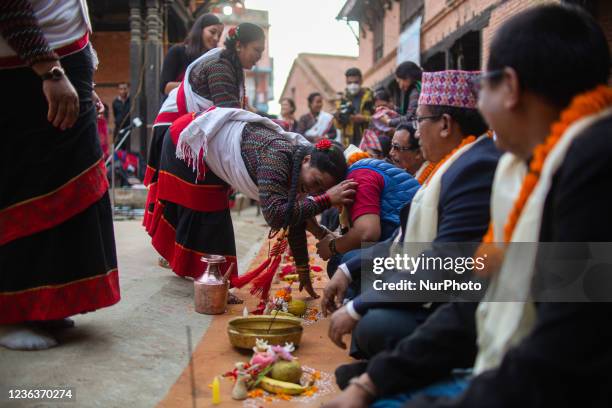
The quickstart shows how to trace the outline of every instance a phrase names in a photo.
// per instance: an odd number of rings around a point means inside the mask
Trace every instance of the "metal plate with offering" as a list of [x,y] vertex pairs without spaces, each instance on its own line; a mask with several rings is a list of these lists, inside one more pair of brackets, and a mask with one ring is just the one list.
[[265,340],[271,345],[283,345],[286,343],[292,343],[297,347],[300,343],[303,330],[301,319],[287,316],[275,315],[249,315],[251,316],[234,318],[228,322],[228,334],[231,344],[235,347],[243,349],[252,349],[256,344],[256,339],[261,339]]

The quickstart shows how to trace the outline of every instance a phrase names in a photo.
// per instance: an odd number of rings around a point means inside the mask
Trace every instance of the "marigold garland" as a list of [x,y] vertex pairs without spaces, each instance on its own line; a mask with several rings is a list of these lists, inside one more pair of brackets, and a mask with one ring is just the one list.
[[371,156],[366,152],[359,151],[361,152],[356,152],[351,155],[347,160],[347,164],[349,167],[353,164],[360,160],[367,158]]
[[[527,201],[539,181],[544,163],[549,154],[570,126],[583,117],[595,114],[612,105],[612,88],[602,85],[592,90],[576,96],[565,110],[560,114],[560,119],[551,126],[551,131],[544,142],[534,148],[533,157],[517,198],[509,215],[504,228],[504,242],[508,243],[511,239],[521,214]],[[488,257],[485,268],[477,274],[483,276],[489,276],[501,267],[505,251],[504,249],[493,245],[484,245],[494,243],[494,227],[491,221],[488,231],[483,238],[483,244],[477,251],[476,256],[482,256],[486,253]]]
[[423,170],[419,176],[417,180],[420,185],[421,185],[428,179],[435,167],[436,167],[437,163],[431,162],[428,163],[428,164]]
[[[612,105],[612,88],[601,85],[592,90],[576,96],[565,110],[561,113],[559,121],[555,122],[551,127],[551,132],[547,137],[544,142],[535,147],[533,154],[533,158],[530,164],[528,173],[525,177],[519,194],[510,213],[504,229],[504,242],[509,243],[520,216],[528,199],[538,183],[545,160],[567,130],[570,126],[583,117],[595,114]],[[494,236],[493,225],[491,223],[489,229],[482,242],[493,242]]]

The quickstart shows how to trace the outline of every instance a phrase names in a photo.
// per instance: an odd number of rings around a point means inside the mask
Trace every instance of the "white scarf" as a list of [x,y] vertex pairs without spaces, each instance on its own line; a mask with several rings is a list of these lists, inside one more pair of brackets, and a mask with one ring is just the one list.
[[212,106],[213,102],[199,95],[193,91],[189,81],[189,76],[191,71],[196,65],[205,64],[211,61],[218,59],[223,49],[221,48],[214,48],[205,53],[189,64],[185,72],[184,78],[179,87],[172,89],[163,103],[153,127],[162,126],[170,126],[175,117],[163,114],[171,113],[175,113],[179,112],[179,107],[177,101],[179,97],[179,92],[182,92],[185,98],[185,105],[186,113],[193,112],[201,112],[206,110]]
[[304,137],[296,133],[284,131],[282,127],[269,119],[245,110],[230,108],[212,108],[192,121],[180,134],[176,149],[176,157],[191,164],[198,175],[204,170],[200,168],[198,158],[201,150],[207,166],[219,177],[235,189],[243,193],[249,198],[259,201],[259,192],[257,186],[250,176],[241,155],[242,128],[248,123],[258,123],[263,125],[288,139],[294,144],[310,144]]
[[332,124],[333,119],[334,119],[333,115],[323,111],[320,111],[314,125],[305,131],[304,135],[313,138],[324,137],[329,130]]
[[431,243],[437,235],[438,225],[438,207],[440,198],[441,182],[444,173],[464,154],[475,145],[488,137],[486,134],[479,137],[475,142],[465,145],[459,149],[441,165],[425,184],[419,189],[411,201],[407,225],[404,237],[404,242],[409,243]]
[[[479,351],[475,366],[475,374],[497,367],[508,350],[517,344],[531,332],[536,320],[535,305],[530,301],[529,296],[534,270],[537,249],[535,245],[529,248],[513,246],[507,248],[500,270],[493,278],[484,299],[480,304],[476,313]],[[574,140],[597,121],[612,114],[612,109],[607,109],[597,114],[583,118],[570,126],[546,158],[538,183],[526,202],[512,235],[511,242],[538,242],[540,232],[544,203],[551,187],[553,178],[566,156],[567,151]],[[527,168],[526,162],[512,154],[508,153],[501,158],[496,171],[492,192],[492,220],[495,234],[494,242],[504,242],[504,227],[520,190]],[[494,301],[514,298],[515,302]]]
[[186,102],[187,112],[199,112],[204,111],[213,105],[213,102],[199,95],[193,91],[189,81],[191,70],[198,65],[204,65],[212,61],[219,59],[223,48],[213,48],[193,61],[187,68],[184,75],[183,84]]

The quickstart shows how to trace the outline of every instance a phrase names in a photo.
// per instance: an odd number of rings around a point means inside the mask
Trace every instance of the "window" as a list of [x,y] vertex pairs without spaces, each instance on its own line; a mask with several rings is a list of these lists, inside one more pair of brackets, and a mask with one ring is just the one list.
[[383,15],[379,15],[375,16],[372,26],[373,36],[373,45],[374,49],[373,56],[373,61],[376,62],[382,58],[384,53],[384,12]]

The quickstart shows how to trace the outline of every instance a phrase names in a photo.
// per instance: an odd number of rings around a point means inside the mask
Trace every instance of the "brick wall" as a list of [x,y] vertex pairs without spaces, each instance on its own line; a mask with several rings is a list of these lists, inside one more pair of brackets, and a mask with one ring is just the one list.
[[[308,112],[307,99],[308,95],[312,92],[321,91],[318,86],[310,77],[299,65],[295,65],[291,75],[288,78],[285,88],[285,93],[281,95],[281,99],[286,97],[293,98],[296,104],[296,111],[295,113],[296,119]],[[324,110],[329,110],[329,106],[324,106]]]
[[117,86],[119,82],[129,81],[130,75],[129,59],[130,47],[130,32],[94,32],[91,38],[91,42],[97,53],[99,61],[98,69],[94,75],[94,80],[96,84],[96,91],[100,97],[108,106],[110,111],[109,124],[112,130],[114,119],[112,113],[112,101],[117,95]]
[[[447,0],[425,0],[424,11],[424,18],[422,26],[421,39],[421,52],[424,52],[436,45],[463,25],[479,15],[489,7],[498,3],[500,0],[457,0],[447,6]],[[510,0],[507,2],[513,2],[517,0]]]
[[375,63],[373,61],[373,33],[368,28],[365,34],[360,30],[360,42],[358,64],[364,74],[364,85],[371,87],[394,72],[396,64],[396,54],[399,41],[400,31],[400,2],[393,2],[391,10],[385,8],[384,25],[384,40],[383,57]]
[[384,50],[383,57],[395,51],[398,45],[400,32],[400,3],[394,1],[390,10],[386,8],[384,19]]
[[514,15],[531,7],[541,4],[559,2],[555,0],[510,0],[503,3],[494,9],[491,14],[488,26],[483,29],[482,34],[482,67],[483,71],[486,67],[486,62],[488,59],[490,44],[497,29],[509,18]]

